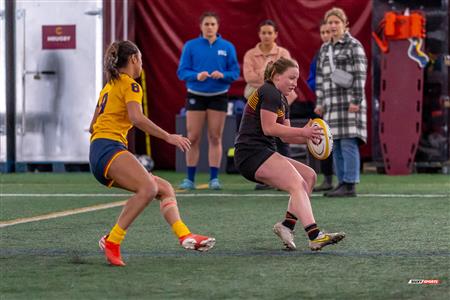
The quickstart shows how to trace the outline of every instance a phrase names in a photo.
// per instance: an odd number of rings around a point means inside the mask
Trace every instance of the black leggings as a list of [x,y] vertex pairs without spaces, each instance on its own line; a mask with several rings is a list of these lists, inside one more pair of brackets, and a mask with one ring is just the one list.
[[327,159],[320,161],[320,166],[321,170],[325,177],[326,176],[332,176],[333,174],[333,158],[332,153]]

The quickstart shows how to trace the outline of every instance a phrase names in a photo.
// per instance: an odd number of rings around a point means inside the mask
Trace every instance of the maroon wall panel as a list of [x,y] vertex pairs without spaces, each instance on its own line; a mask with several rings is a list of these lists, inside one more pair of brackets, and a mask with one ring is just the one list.
[[[371,0],[295,0],[227,0],[221,1],[199,0],[195,1],[175,0],[141,0],[135,2],[135,40],[142,51],[147,80],[149,108],[150,118],[158,125],[171,132],[175,132],[175,116],[185,104],[185,84],[177,79],[176,72],[182,48],[186,41],[200,35],[199,18],[203,11],[211,10],[217,12],[221,19],[219,33],[235,45],[241,67],[244,54],[258,42],[257,27],[262,20],[269,18],[277,22],[280,30],[278,44],[288,49],[300,65],[301,76],[299,83],[301,98],[314,97],[306,86],[305,82],[308,75],[310,61],[320,46],[319,23],[325,12],[333,6],[343,7],[349,17],[351,33],[362,42],[370,61],[371,6]],[[173,146],[152,138],[152,155],[157,168],[175,168],[175,150]],[[242,96],[244,84],[242,76],[231,88],[230,95]],[[368,82],[366,86],[366,92],[368,104],[368,115],[371,115],[371,72],[369,67]],[[363,148],[363,156],[370,153],[370,140],[368,145]]]
[[[416,62],[410,59],[407,55],[408,48],[411,43],[407,40],[401,40],[399,41],[389,41],[389,52],[382,55],[381,66],[380,117],[380,141],[386,173],[390,175],[405,175],[411,173],[421,131],[423,90],[424,70],[420,68]],[[401,68],[397,67],[401,64]]]

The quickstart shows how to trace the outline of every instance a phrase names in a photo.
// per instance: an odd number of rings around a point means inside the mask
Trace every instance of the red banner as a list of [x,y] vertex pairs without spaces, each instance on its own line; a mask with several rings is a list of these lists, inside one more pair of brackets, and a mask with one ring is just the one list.
[[42,49],[76,49],[76,25],[42,25]]
[[[135,41],[142,51],[143,63],[147,76],[148,97],[150,118],[160,126],[171,132],[175,132],[175,116],[185,104],[186,90],[185,83],[178,79],[176,73],[182,48],[186,41],[200,36],[199,17],[204,11],[213,10],[220,16],[219,33],[235,45],[239,62],[242,68],[243,57],[246,51],[255,46],[258,41],[258,24],[263,20],[269,18],[278,23],[279,33],[277,41],[278,45],[287,48],[300,65],[299,94],[300,99],[315,97],[305,83],[307,78],[311,61],[321,45],[319,25],[326,11],[335,6],[343,8],[349,19],[350,31],[364,46],[369,63],[366,93],[368,108],[368,120],[371,120],[371,24],[372,4],[371,0],[352,1],[346,0],[292,0],[288,1],[266,0],[237,0],[215,1],[202,0],[196,1],[174,0],[169,1],[159,0],[141,0],[136,2],[133,19],[136,23]],[[175,147],[156,139],[152,139],[152,153],[156,167],[173,169],[175,164]],[[241,76],[231,87],[229,96],[242,96],[245,84]],[[370,155],[371,143],[371,122],[368,121],[368,143],[362,150],[363,157]]]

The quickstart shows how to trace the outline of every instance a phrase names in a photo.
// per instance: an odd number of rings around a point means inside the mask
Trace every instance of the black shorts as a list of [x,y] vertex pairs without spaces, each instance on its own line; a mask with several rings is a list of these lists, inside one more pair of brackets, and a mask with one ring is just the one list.
[[188,92],[186,102],[186,110],[191,111],[205,111],[208,109],[225,112],[227,112],[228,104],[228,97],[227,93],[225,93],[213,96],[202,96],[193,94]]
[[235,161],[235,165],[238,170],[242,176],[249,180],[254,182],[263,183],[255,179],[255,174],[259,167],[271,156],[276,152],[271,149],[267,148],[253,149],[240,149],[239,146],[236,146],[234,159]]

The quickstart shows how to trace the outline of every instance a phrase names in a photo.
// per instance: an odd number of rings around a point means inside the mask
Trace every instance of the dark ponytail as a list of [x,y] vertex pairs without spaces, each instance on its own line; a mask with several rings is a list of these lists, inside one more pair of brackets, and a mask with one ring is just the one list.
[[274,62],[272,61],[270,61],[266,66],[264,73],[264,80],[271,80],[273,76],[274,66]]
[[119,79],[120,75],[119,69],[127,66],[129,59],[133,54],[137,54],[139,51],[138,47],[131,41],[115,41],[107,48],[104,59],[104,71],[106,75],[107,81],[115,80]]

